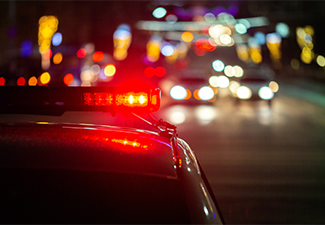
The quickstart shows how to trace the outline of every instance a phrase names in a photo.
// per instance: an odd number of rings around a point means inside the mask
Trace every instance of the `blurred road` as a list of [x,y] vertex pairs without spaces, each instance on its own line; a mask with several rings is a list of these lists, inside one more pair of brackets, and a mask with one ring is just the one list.
[[325,107],[322,103],[325,95],[310,90],[313,85],[302,87],[297,83],[281,83],[279,91],[270,109],[266,102],[244,102],[237,106],[232,99],[225,97],[218,100],[213,106],[176,106],[166,107],[161,114],[166,120],[183,122],[178,125],[179,136],[188,142],[197,155],[211,184],[222,211],[226,223],[235,224],[245,223],[250,224],[273,223],[306,223],[310,224],[325,223],[325,178]]

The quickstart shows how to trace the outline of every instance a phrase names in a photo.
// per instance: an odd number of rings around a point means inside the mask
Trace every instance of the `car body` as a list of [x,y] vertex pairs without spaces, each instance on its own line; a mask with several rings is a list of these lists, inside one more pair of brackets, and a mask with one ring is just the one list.
[[[159,122],[170,129],[159,129],[155,132],[148,130],[115,126],[72,123],[17,121],[10,121],[10,114],[2,118],[0,125],[0,223],[142,223],[185,223],[201,224],[205,223],[222,224],[223,220],[208,182],[193,152],[185,141],[177,137],[176,128],[170,124]],[[86,99],[88,104],[91,99]]]
[[270,106],[271,102],[275,94],[278,90],[278,84],[274,80],[273,76],[270,75],[270,73],[266,73],[261,70],[254,70],[245,70],[245,75],[239,79],[231,81],[229,87],[232,97],[235,97],[237,103],[243,100],[263,100],[267,101]]

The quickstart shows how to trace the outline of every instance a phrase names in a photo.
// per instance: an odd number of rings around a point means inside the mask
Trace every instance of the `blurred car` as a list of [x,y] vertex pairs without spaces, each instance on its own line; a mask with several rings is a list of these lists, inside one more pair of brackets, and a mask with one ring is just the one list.
[[169,81],[164,83],[162,88],[168,96],[170,102],[178,104],[209,104],[215,101],[216,97],[216,92],[217,88],[214,88],[209,85],[209,80],[208,73],[203,70],[188,70],[188,71],[178,74],[170,79]]
[[236,104],[243,100],[263,100],[267,101],[270,106],[275,94],[278,90],[279,86],[274,80],[272,75],[262,70],[246,70],[245,75],[238,80],[234,80],[230,82],[229,87],[232,96],[236,99]]
[[58,115],[66,111],[105,111],[113,113],[148,113],[158,110],[160,93],[159,89],[134,90],[99,88],[49,88],[41,87],[30,90],[25,87],[1,87],[0,92],[2,97],[0,111],[3,115],[0,124],[0,223],[152,223],[166,223],[201,224],[206,223],[221,224],[223,221],[211,188],[194,153],[185,141],[177,137],[176,127],[161,120],[149,125],[157,131],[153,131],[119,126],[67,123],[58,123],[39,121],[33,122],[29,121],[13,122],[9,119],[16,114],[48,114]]

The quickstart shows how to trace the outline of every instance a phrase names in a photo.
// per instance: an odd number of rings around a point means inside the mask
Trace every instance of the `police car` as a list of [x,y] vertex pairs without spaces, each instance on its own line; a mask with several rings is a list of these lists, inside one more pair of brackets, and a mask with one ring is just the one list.
[[150,114],[160,108],[160,90],[156,88],[144,88],[72,87],[59,88],[45,87],[0,87],[0,110],[1,114],[27,114],[60,115],[67,111],[104,111],[113,114],[120,113],[127,114],[152,126],[156,131],[105,125],[97,125],[70,123],[58,123],[39,121],[10,122],[1,120],[0,129],[0,223],[165,223],[202,224],[206,223],[223,224],[223,219],[209,184],[193,152],[185,141],[178,137],[176,127],[163,120],[156,120],[153,116],[151,122],[139,116],[140,112]]

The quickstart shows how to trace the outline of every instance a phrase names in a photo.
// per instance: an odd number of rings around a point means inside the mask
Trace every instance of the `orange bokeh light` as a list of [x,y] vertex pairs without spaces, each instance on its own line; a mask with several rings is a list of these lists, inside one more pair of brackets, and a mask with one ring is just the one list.
[[36,77],[34,76],[32,77],[28,80],[28,85],[31,86],[36,86],[38,82]]
[[191,42],[193,39],[194,38],[192,33],[187,31],[185,32],[181,35],[182,40],[186,42]]
[[95,62],[99,62],[103,60],[104,56],[104,53],[100,51],[98,51],[93,54],[93,59]]
[[65,85],[70,85],[74,80],[74,76],[70,73],[69,73],[65,75],[63,79]]

